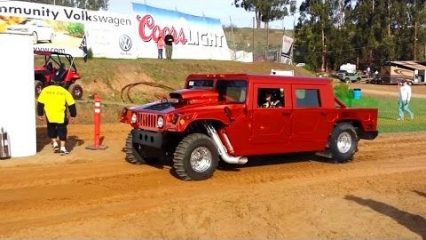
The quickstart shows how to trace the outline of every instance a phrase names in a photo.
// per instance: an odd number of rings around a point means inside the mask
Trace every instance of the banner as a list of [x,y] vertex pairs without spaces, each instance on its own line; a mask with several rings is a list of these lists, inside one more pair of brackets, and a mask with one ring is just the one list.
[[223,29],[219,19],[194,16],[178,12],[151,7],[147,5],[133,3],[133,12],[129,9],[132,14],[125,15],[102,11],[91,11],[82,9],[18,1],[0,1],[0,33],[21,34],[32,36],[35,50],[42,51],[52,51],[68,53],[78,57],[84,56],[81,46],[84,38],[84,46],[93,53],[93,57],[120,58],[157,58],[158,54],[156,43],[159,36],[171,33],[175,39],[172,59],[202,59],[231,60],[230,54]]
[[220,20],[212,18],[195,16],[175,11],[157,8],[142,4],[134,3],[132,5],[138,24],[138,31],[139,37],[138,46],[139,52],[138,57],[149,58],[157,58],[157,50],[156,43],[159,36],[164,36],[168,33],[172,34],[175,40],[173,47],[173,54],[172,58],[185,59],[204,59],[231,60],[231,57],[223,29]]
[[83,51],[79,49],[84,35],[87,37],[87,47],[92,50],[94,56],[98,57],[121,58],[136,58],[136,49],[132,51],[131,44],[129,39],[135,36],[134,28],[136,27],[131,16],[121,15],[98,11],[90,11],[81,9],[17,1],[9,1],[5,2],[0,2],[0,33],[21,34],[33,36],[34,49],[41,51],[49,51],[66,52],[78,57],[83,56]]
[[281,58],[280,62],[283,63],[291,64],[292,63],[293,53],[293,47],[294,39],[290,37],[284,35],[283,38],[282,43]]

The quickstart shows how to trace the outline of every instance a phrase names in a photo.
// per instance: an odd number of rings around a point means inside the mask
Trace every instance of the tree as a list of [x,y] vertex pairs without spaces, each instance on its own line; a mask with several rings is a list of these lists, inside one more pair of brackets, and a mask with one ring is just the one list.
[[[321,71],[327,71],[327,46],[330,46],[328,37],[333,30],[334,32],[333,19],[334,14],[333,8],[339,5],[334,2],[337,0],[306,0],[300,5],[301,18],[299,24],[302,25],[306,24],[311,26],[314,36],[307,38],[307,40],[315,42],[310,42],[306,43],[310,49],[315,45],[316,53],[311,53],[317,56],[313,58],[317,58],[319,53],[320,61],[320,66],[318,66],[317,61],[310,63],[316,68],[320,67]],[[301,37],[300,35],[296,37],[298,41],[305,40],[303,34]],[[320,49],[318,49],[318,43],[320,43]]]
[[299,22],[295,29],[296,35],[296,47],[295,54],[296,61],[305,62],[317,69],[323,68],[336,69],[342,64],[348,62],[357,64],[359,69],[364,69],[368,66],[376,69],[392,60],[415,60],[426,59],[426,0],[305,0],[301,5]]
[[[254,11],[256,19],[256,27],[260,29],[260,23],[264,21],[267,25],[271,21],[275,20],[282,19],[289,14],[287,7],[291,2],[288,0],[234,0],[234,3],[237,8],[243,8],[247,11]],[[290,8],[290,11],[295,10],[294,8]]]
[[92,10],[98,10],[102,9],[103,10],[108,10],[109,0],[16,0],[19,1],[32,2],[37,3],[57,5],[71,7],[75,7]]

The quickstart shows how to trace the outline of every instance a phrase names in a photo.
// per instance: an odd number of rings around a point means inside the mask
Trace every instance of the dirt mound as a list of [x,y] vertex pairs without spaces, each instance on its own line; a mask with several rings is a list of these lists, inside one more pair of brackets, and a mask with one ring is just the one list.
[[311,155],[298,155],[252,158],[248,165],[240,168],[218,170],[213,178],[200,182],[183,182],[171,175],[169,166],[132,165],[125,162],[122,149],[129,127],[123,124],[103,125],[104,143],[110,147],[105,151],[88,151],[85,146],[92,143],[92,125],[70,125],[70,146],[73,152],[68,156],[61,157],[52,153],[47,139],[43,138],[45,129],[39,128],[39,153],[34,157],[0,162],[0,238],[26,239],[30,238],[105,238],[214,239],[286,239],[290,238],[305,239],[390,239],[421,239],[426,237],[426,139],[426,133],[381,135],[376,141],[363,141],[353,162],[346,164],[331,164]]

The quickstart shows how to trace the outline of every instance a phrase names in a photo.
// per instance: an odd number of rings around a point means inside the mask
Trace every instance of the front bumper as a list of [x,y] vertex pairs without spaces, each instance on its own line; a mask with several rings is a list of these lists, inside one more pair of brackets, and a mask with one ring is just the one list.
[[375,139],[378,135],[378,131],[368,131],[370,132],[365,132],[360,135],[359,137],[362,139],[371,140]]
[[160,149],[163,147],[164,141],[164,134],[159,132],[147,131],[148,130],[138,129],[133,129],[132,132],[132,139],[133,143],[136,143],[145,146],[153,148]]

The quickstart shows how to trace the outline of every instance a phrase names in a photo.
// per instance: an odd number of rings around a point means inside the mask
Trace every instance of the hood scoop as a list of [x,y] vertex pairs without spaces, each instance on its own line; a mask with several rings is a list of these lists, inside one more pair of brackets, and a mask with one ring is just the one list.
[[219,95],[217,91],[213,90],[201,89],[182,89],[184,90],[179,90],[171,93],[169,94],[170,98],[179,100],[181,102],[188,102],[186,103],[192,104],[207,103],[218,102]]

